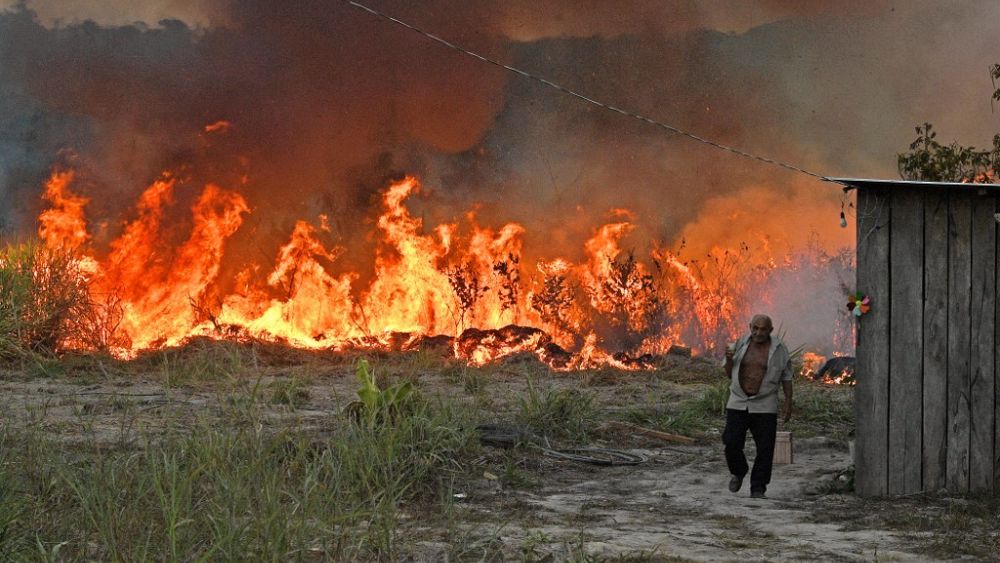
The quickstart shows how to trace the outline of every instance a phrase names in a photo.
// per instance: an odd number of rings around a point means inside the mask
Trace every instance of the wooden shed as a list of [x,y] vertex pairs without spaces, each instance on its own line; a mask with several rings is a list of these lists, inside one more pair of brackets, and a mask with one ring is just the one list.
[[998,220],[999,185],[848,179],[835,180],[857,189],[857,290],[870,296],[871,310],[859,318],[855,394],[856,435],[854,452],[856,492],[866,497],[946,490],[950,492],[1000,491],[1000,356],[998,280]]

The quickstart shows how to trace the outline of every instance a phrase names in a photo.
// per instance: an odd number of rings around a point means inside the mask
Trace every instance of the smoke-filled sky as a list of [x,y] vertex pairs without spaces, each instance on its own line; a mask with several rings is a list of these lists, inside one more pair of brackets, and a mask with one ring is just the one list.
[[[394,175],[416,174],[427,188],[416,206],[428,221],[455,221],[474,206],[481,222],[498,225],[511,219],[525,223],[527,252],[555,250],[580,258],[583,242],[614,208],[631,209],[638,228],[630,244],[639,249],[652,240],[676,245],[682,237],[691,251],[763,241],[776,253],[804,244],[812,232],[830,250],[853,243],[853,229],[839,229],[840,191],[837,186],[723,152],[593,106],[469,58],[337,0],[0,0],[0,232],[25,233],[35,230],[41,184],[54,165],[80,170],[78,189],[90,197],[97,245],[115,235],[137,194],[166,169],[176,170],[194,186],[212,182],[244,192],[253,211],[233,244],[257,256],[273,256],[296,219],[328,214],[336,242],[368,241],[379,189]],[[729,145],[832,176],[897,178],[895,157],[914,137],[913,126],[930,120],[943,140],[983,146],[1000,130],[1000,115],[990,105],[989,65],[1000,61],[1000,3],[995,0],[755,0],[736,3],[725,0],[483,0],[368,0],[369,5],[490,57],[543,76],[574,90]],[[232,126],[212,133],[203,128],[222,119]],[[348,258],[371,251],[348,244]]]

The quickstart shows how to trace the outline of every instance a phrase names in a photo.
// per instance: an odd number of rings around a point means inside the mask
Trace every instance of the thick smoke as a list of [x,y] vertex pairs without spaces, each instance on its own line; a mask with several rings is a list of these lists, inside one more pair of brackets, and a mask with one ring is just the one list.
[[[406,172],[419,175],[434,194],[415,204],[428,221],[453,221],[475,201],[482,222],[522,221],[528,253],[558,252],[579,260],[583,241],[614,208],[631,208],[638,227],[626,244],[641,254],[653,243],[675,247],[682,238],[691,256],[746,242],[779,255],[802,245],[812,232],[830,252],[853,242],[851,230],[836,227],[842,197],[836,186],[723,152],[587,104],[454,52],[336,0],[197,0],[106,2],[37,0],[14,5],[0,15],[0,232],[26,234],[35,230],[40,187],[52,166],[68,165],[81,170],[79,189],[91,197],[98,245],[116,235],[138,193],[167,168],[180,174],[191,198],[206,181],[241,190],[254,210],[232,243],[233,255],[265,262],[286,239],[295,220],[330,216],[331,240],[349,248],[342,260],[362,270],[372,254],[369,238],[377,193],[389,178]],[[724,0],[495,2],[370,0],[374,6],[463,45],[591,96],[728,144],[830,175],[895,177],[895,153],[910,141],[912,126],[930,119],[948,140],[984,145],[1000,122],[990,111],[988,65],[999,60],[1000,5],[991,0],[956,3],[925,0],[910,2],[756,0],[736,7]],[[211,132],[203,128],[222,119],[232,125]]]

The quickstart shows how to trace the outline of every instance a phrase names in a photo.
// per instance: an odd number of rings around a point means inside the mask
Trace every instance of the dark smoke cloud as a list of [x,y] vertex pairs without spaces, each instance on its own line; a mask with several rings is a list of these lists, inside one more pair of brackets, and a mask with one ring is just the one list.
[[[447,28],[448,22],[463,21],[480,30],[486,28],[500,32],[514,41],[530,41],[547,38],[568,37],[612,36],[645,32],[668,34],[703,28],[727,32],[742,31],[779,20],[813,14],[873,15],[886,10],[890,4],[887,0],[752,0],[736,3],[729,0],[628,0],[621,2],[609,2],[605,0],[482,0],[474,2],[452,0],[423,2],[420,10],[415,10],[412,1],[371,0],[371,5],[409,16],[422,17],[439,14],[438,23]],[[104,25],[128,25],[139,22],[152,26],[165,19],[180,20],[193,27],[201,28],[234,24],[243,10],[239,4],[220,0],[29,0],[27,4],[46,25],[65,25],[92,20]],[[16,6],[20,0],[0,0],[0,9]],[[328,0],[329,5],[341,0]]]
[[[260,214],[259,220],[281,231],[293,220],[325,211],[340,219],[366,209],[370,193],[384,181],[374,164],[404,147],[438,154],[464,150],[478,142],[502,106],[507,75],[446,52],[414,35],[389,28],[361,12],[323,1],[286,3],[245,0],[232,9],[230,26],[197,31],[178,21],[166,21],[154,29],[142,26],[102,27],[90,22],[49,29],[22,8],[0,17],[0,64],[7,93],[2,117],[15,125],[1,132],[3,143],[16,147],[3,165],[5,199],[39,184],[61,147],[75,151],[90,168],[93,188],[109,206],[125,204],[162,170],[183,165],[193,184],[212,180],[231,187],[244,172],[250,179],[245,191],[253,206],[273,209],[278,202],[284,214]],[[452,33],[471,46],[503,56],[505,46],[492,36],[483,38],[457,28]],[[205,125],[224,119],[234,124],[224,135],[198,135]],[[5,216],[16,227],[30,226],[23,209]],[[360,223],[346,219],[345,230]],[[321,202],[333,209],[318,209]]]
[[[702,246],[740,242],[709,238],[709,226],[728,221],[709,214],[738,212],[769,218],[780,200],[796,202],[794,229],[771,223],[764,230],[793,244],[818,229],[830,247],[851,243],[850,232],[824,234],[837,220],[838,190],[808,178],[721,152],[595,107],[461,55],[335,0],[198,0],[114,2],[35,0],[0,15],[0,230],[31,233],[39,206],[39,188],[53,164],[69,161],[80,170],[105,240],[114,235],[138,192],[164,169],[178,169],[186,179],[182,200],[209,181],[244,192],[254,211],[234,241],[237,252],[265,262],[286,239],[294,220],[329,213],[335,239],[351,248],[343,261],[368,260],[375,194],[393,175],[417,173],[435,194],[413,206],[429,221],[453,221],[474,201],[484,222],[523,221],[528,228],[528,247],[580,254],[583,241],[612,208],[631,207],[640,229],[625,243],[643,252],[648,241],[700,236]],[[930,119],[945,139],[985,145],[1000,123],[989,107],[988,65],[1000,61],[1000,6],[997,2],[776,0],[735,3],[724,0],[547,1],[370,0],[374,6],[463,45],[593,96],[707,137],[830,175],[895,177],[895,155],[912,139],[912,126]],[[203,127],[222,119],[233,123],[226,132],[203,133]],[[763,189],[780,197],[760,198]],[[712,236],[738,237],[732,230]]]
[[627,2],[609,2],[602,0],[569,0],[542,2],[527,0],[512,0],[492,5],[487,13],[503,13],[503,29],[508,36],[518,41],[530,41],[547,38],[600,36],[605,37],[633,34],[650,34],[668,35],[704,29],[726,32],[744,31],[751,28],[781,20],[819,14],[838,14],[855,16],[880,13],[889,3],[885,0],[757,0],[737,3],[726,0],[634,0]]
[[[879,3],[854,3],[833,14],[831,2],[770,3],[774,22],[738,35],[701,29],[683,34],[639,33],[609,37],[565,37],[516,44],[515,64],[572,88],[713,139],[830,175],[896,178],[895,157],[913,138],[912,126],[930,119],[951,138],[983,146],[1000,127],[1000,119],[990,113],[988,65],[1000,59],[994,41],[1000,34],[1000,5],[981,1],[956,8],[939,2],[915,2],[896,8]],[[547,241],[564,230],[566,242],[585,237],[594,215],[614,206],[635,208],[648,237],[670,240],[696,219],[711,197],[737,197],[746,191],[745,208],[762,216],[763,231],[782,230],[779,217],[768,220],[770,204],[756,207],[755,191],[760,185],[804,204],[798,193],[805,188],[815,195],[799,215],[811,216],[816,226],[797,224],[800,240],[837,222],[839,191],[831,186],[701,145],[576,101],[526,80],[511,82],[507,105],[484,143],[485,153],[468,152],[458,175],[442,181],[468,185],[467,179],[494,178],[494,184],[479,197],[494,198],[500,216],[543,222],[549,227],[535,230]],[[849,231],[825,242],[831,246],[851,243]]]

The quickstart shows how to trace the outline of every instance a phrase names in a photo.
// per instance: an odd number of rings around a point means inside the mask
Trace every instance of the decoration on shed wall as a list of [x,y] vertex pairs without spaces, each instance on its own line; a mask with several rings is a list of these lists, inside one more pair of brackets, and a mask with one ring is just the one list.
[[850,296],[850,300],[847,304],[847,308],[854,316],[859,317],[870,311],[870,297],[861,292],[858,292]]

